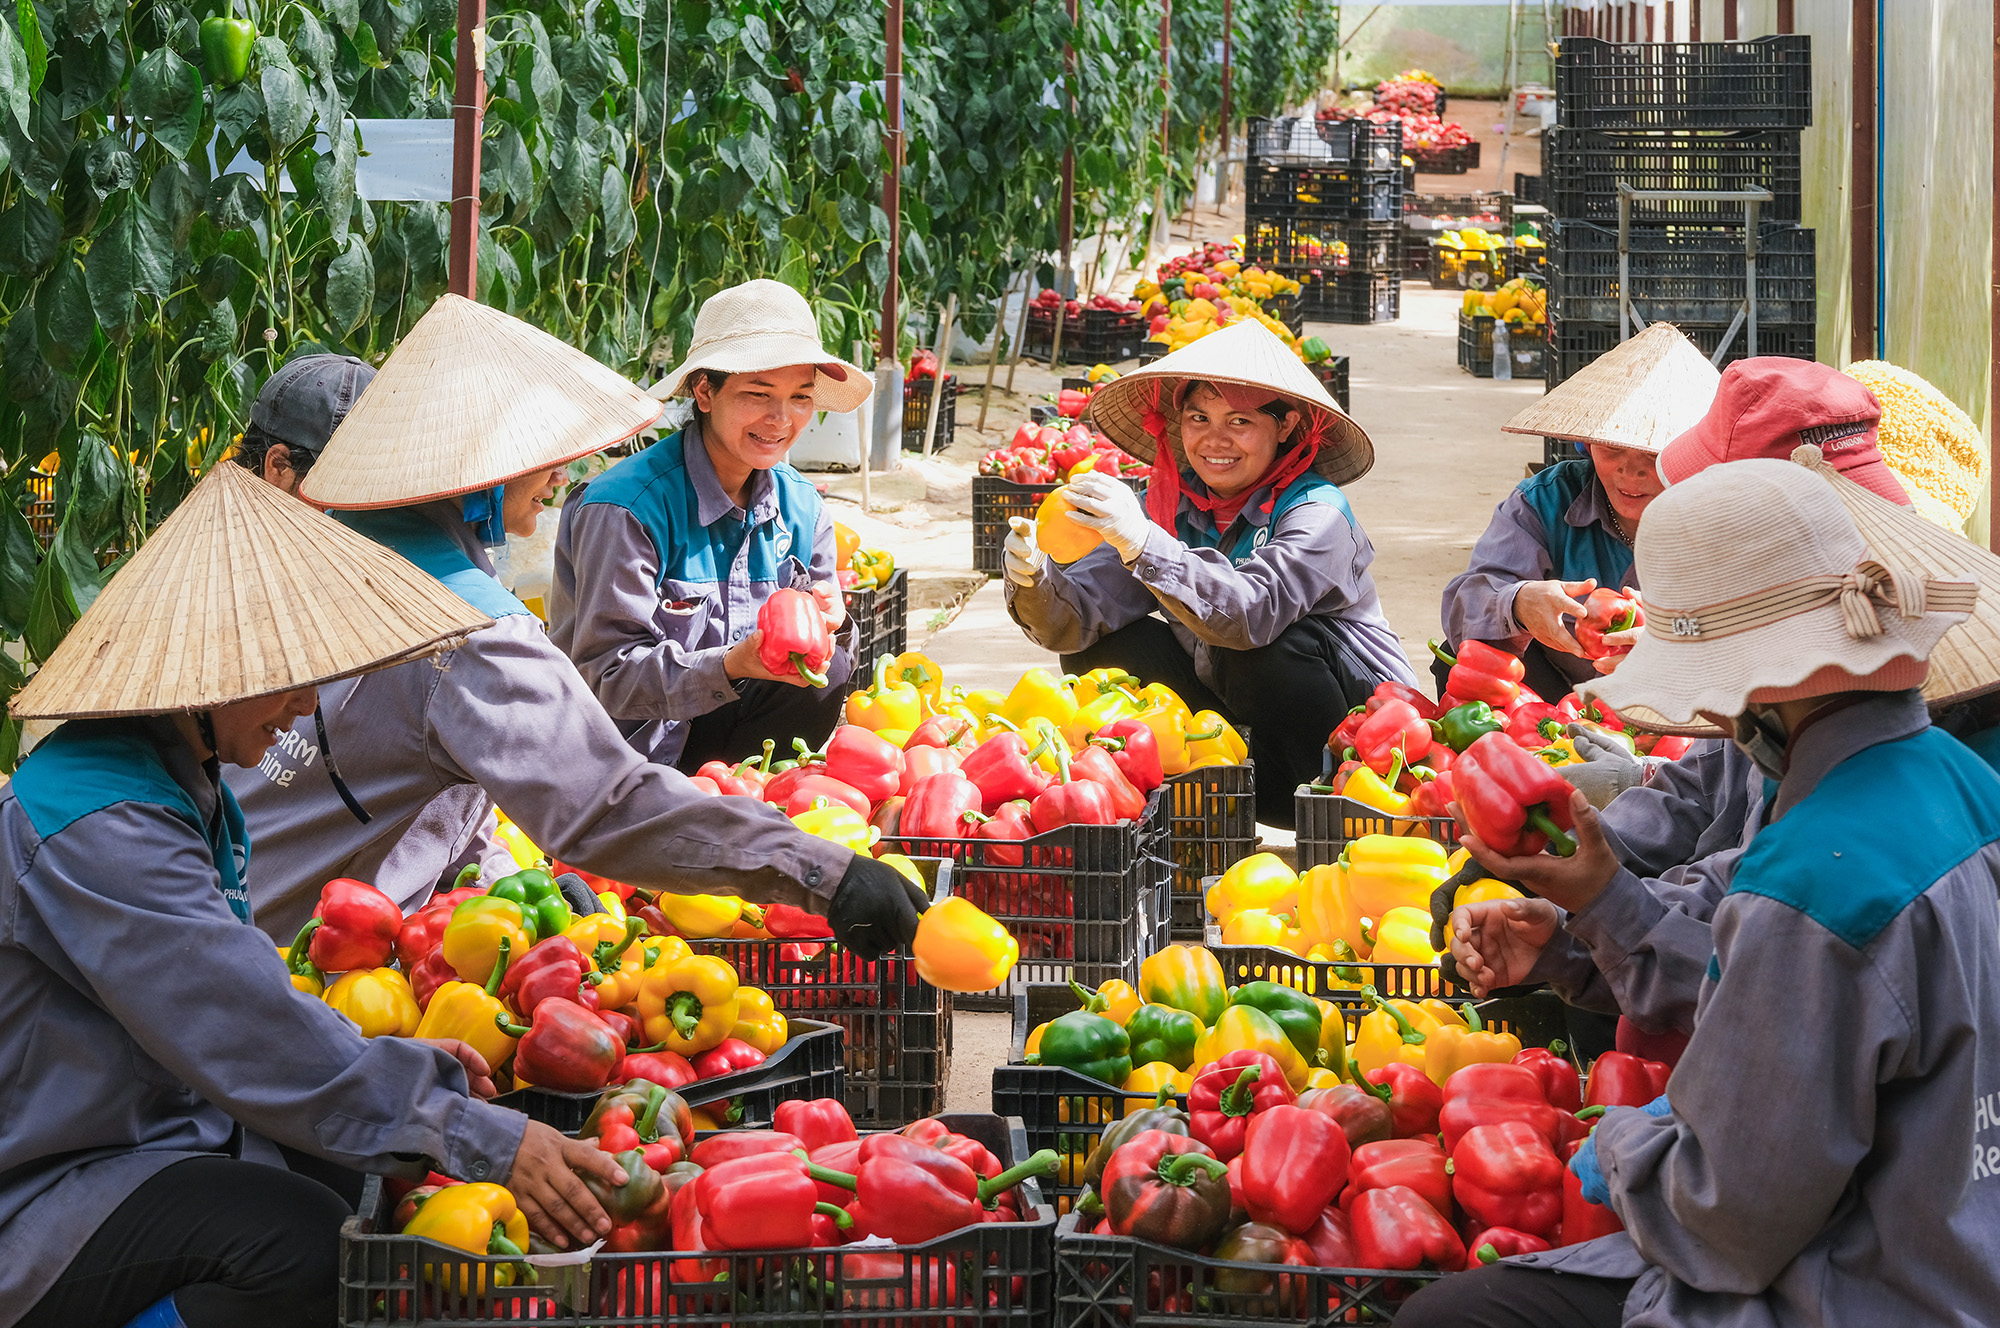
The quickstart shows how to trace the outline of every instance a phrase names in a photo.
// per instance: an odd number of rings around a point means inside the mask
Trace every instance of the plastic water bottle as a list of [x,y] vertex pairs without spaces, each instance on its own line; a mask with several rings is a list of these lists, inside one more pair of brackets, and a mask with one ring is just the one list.
[[1497,380],[1510,380],[1514,377],[1507,326],[1504,320],[1495,319],[1492,335],[1492,377]]

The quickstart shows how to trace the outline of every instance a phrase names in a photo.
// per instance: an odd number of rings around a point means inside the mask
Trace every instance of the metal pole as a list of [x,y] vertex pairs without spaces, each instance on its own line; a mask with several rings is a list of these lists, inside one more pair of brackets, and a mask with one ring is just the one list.
[[900,176],[903,148],[903,127],[901,93],[903,66],[903,0],[888,0],[885,24],[886,48],[884,89],[887,120],[885,146],[889,159],[883,187],[883,210],[888,220],[887,277],[884,290],[880,350],[883,359],[899,360],[898,289],[900,242]]
[[1629,265],[1629,241],[1631,201],[1630,193],[1621,187],[1618,202],[1619,297],[1620,303],[1620,343],[1631,336],[1631,316]]
[[1737,0],[1723,0],[1723,19],[1724,25],[1723,40],[1728,41],[1736,41],[1738,37],[1738,25]]
[[[1069,299],[1073,280],[1073,246],[1075,175],[1074,147],[1076,103],[1074,92],[1076,65],[1073,44],[1066,38],[1064,49],[1064,97],[1070,124],[1061,170],[1058,226],[1059,230],[1060,268],[1057,291],[1065,300]],[[1079,23],[1078,0],[1066,0],[1066,10],[1072,32]],[[1059,313],[1054,333],[1055,343],[1059,347],[1063,320]]]
[[1757,269],[1759,205],[1755,200],[1744,203],[1745,213],[1747,342],[1747,357],[1755,358],[1759,355],[1758,336],[1758,302]]
[[1170,140],[1171,128],[1171,22],[1172,0],[1161,0],[1160,39],[1160,88],[1162,95],[1162,114],[1160,140],[1163,164],[1161,182],[1156,191],[1152,236],[1147,257],[1149,264],[1153,256],[1150,250],[1154,245],[1163,249],[1171,242],[1170,219],[1166,212],[1166,181],[1171,172]]
[[1876,57],[1875,0],[1852,0],[1853,62],[1851,85],[1852,134],[1849,187],[1851,248],[1850,279],[1852,318],[1849,353],[1851,362],[1875,358],[1878,293],[1875,282],[1875,253],[1877,244],[1876,151]]
[[941,404],[949,359],[949,351],[955,324],[957,300],[955,293],[950,296],[944,309],[936,348],[937,370],[933,377],[930,408],[924,444],[923,455],[927,458],[932,454],[935,440],[940,424]]
[[485,0],[459,0],[453,107],[454,129],[448,291],[470,299],[477,299],[477,260],[484,86]]
[[1222,210],[1227,200],[1231,133],[1232,98],[1233,0],[1223,0],[1223,41],[1221,87],[1221,119],[1215,199],[1218,212]]
[[1777,0],[1776,11],[1776,22],[1777,32],[1782,35],[1795,33],[1795,6],[1792,0]]
[[1702,18],[1705,0],[1690,0],[1690,34],[1689,41],[1694,42],[1700,42],[1703,38]]

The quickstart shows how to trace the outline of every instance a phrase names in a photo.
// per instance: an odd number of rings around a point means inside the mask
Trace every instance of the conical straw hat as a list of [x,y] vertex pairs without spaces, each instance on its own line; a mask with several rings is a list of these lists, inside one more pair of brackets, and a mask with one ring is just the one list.
[[359,509],[403,506],[492,487],[504,481],[595,453],[635,435],[658,419],[662,405],[639,388],[577,349],[507,314],[450,294],[441,297],[411,329],[346,416],[302,485],[301,495],[322,508]]
[[18,719],[81,718],[196,710],[343,678],[436,652],[491,621],[404,559],[232,464],[218,465],[106,586],[45,664],[13,699],[10,709]]
[[1503,425],[1503,431],[1657,452],[1703,417],[1716,393],[1721,375],[1692,342],[1672,326],[1657,323],[1595,360]]
[[1338,485],[1361,478],[1372,466],[1375,453],[1365,431],[1348,416],[1292,350],[1260,322],[1244,321],[1207,335],[1185,347],[1098,388],[1090,400],[1089,416],[1105,434],[1131,455],[1150,463],[1156,450],[1153,437],[1143,428],[1143,418],[1158,402],[1167,422],[1166,435],[1177,457],[1181,457],[1179,413],[1171,405],[1172,392],[1182,381],[1199,380],[1265,388],[1286,395],[1306,414],[1323,416],[1326,437],[1315,459],[1315,471]]

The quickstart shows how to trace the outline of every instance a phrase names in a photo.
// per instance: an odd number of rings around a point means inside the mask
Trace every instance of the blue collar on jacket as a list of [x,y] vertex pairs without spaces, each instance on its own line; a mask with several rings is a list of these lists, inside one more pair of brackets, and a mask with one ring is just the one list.
[[1595,579],[1599,586],[1615,589],[1637,584],[1631,548],[1613,533],[1609,524],[1610,504],[1589,458],[1554,463],[1518,486],[1524,500],[1542,521],[1555,578],[1565,580]]
[[[1279,519],[1294,508],[1307,503],[1325,503],[1336,507],[1350,524],[1354,524],[1352,510],[1340,488],[1314,471],[1298,477],[1272,502],[1269,485],[1258,487],[1226,530],[1217,531],[1214,515],[1196,506],[1187,495],[1192,488],[1207,493],[1199,479],[1186,470],[1182,472],[1183,493],[1176,523],[1178,536],[1188,547],[1217,549],[1226,553],[1234,564],[1240,564],[1268,542]],[[1273,505],[1268,513],[1263,508],[1268,500]]]

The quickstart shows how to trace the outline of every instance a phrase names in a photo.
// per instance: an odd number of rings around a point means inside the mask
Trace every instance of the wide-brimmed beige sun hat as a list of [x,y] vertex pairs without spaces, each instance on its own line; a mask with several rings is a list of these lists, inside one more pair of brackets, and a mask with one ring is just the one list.
[[391,354],[337,429],[301,486],[301,496],[322,508],[363,509],[403,506],[491,488],[514,478],[593,454],[634,436],[658,420],[662,407],[638,387],[583,352],[515,317],[449,293],[433,304]]
[[1209,335],[1098,388],[1091,398],[1087,415],[1111,440],[1135,457],[1151,463],[1156,451],[1154,435],[1146,429],[1146,417],[1156,411],[1164,420],[1164,433],[1177,459],[1184,460],[1175,394],[1184,383],[1203,381],[1264,389],[1284,395],[1308,417],[1301,432],[1320,427],[1322,440],[1313,469],[1336,485],[1357,481],[1373,466],[1374,454],[1371,440],[1361,426],[1348,416],[1293,350],[1261,323],[1244,320]]
[[46,720],[195,711],[365,673],[440,651],[492,621],[408,561],[236,466],[217,465],[112,579],[8,707],[17,718]]
[[1614,673],[1578,684],[1578,691],[1620,708],[1642,705],[1672,723],[1687,723],[1701,715],[1736,716],[1753,702],[1770,703],[1847,690],[1898,690],[1923,684],[1928,656],[1946,630],[1973,610],[1979,587],[1968,575],[1934,576],[1876,555],[1825,478],[1791,462],[1756,459],[1713,466],[1666,490],[1648,509],[1635,549],[1647,622],[1640,640]]
[[1720,381],[1720,373],[1688,338],[1671,325],[1655,323],[1584,367],[1503,425],[1502,431],[1657,452],[1678,435],[1693,427],[1708,409]]
[[709,296],[696,315],[692,342],[682,363],[648,390],[660,400],[691,393],[687,378],[703,368],[729,374],[811,365],[815,367],[815,409],[840,413],[856,410],[873,392],[872,379],[862,369],[825,351],[811,307],[797,290],[777,280],[754,279]]

